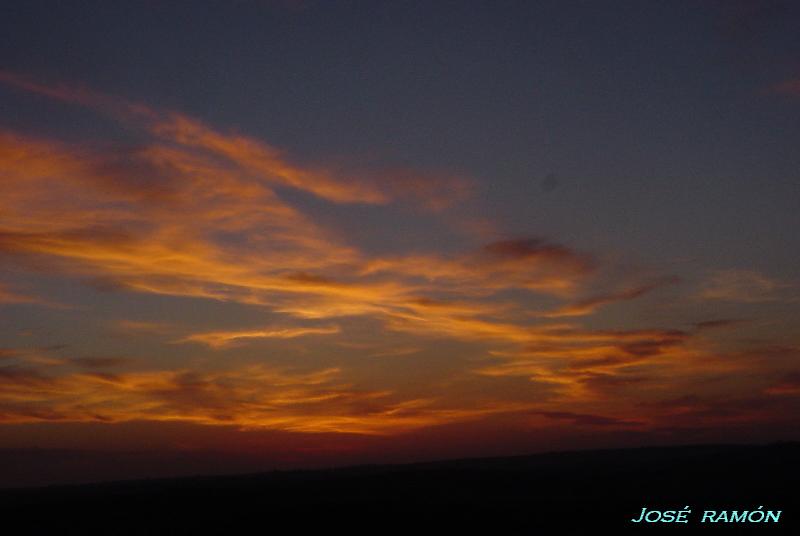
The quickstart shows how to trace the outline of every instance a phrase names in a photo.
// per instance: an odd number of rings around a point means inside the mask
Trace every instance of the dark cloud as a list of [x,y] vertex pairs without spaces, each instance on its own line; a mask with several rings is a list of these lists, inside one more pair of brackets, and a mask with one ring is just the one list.
[[38,387],[52,384],[52,380],[34,368],[14,365],[0,367],[0,387],[7,384],[17,387],[21,386]]
[[567,412],[547,411],[536,412],[535,413],[552,419],[569,421],[576,425],[603,426],[638,426],[645,424],[639,421],[620,419],[598,415]]
[[534,257],[549,258],[559,260],[584,260],[583,257],[566,247],[558,244],[554,244],[538,238],[530,238],[526,239],[517,239],[496,241],[488,244],[483,247],[483,251],[489,258],[510,259],[526,259]]
[[581,384],[593,391],[607,393],[628,386],[654,381],[657,378],[640,375],[622,374],[616,373],[616,374],[597,372],[593,372],[578,379]]
[[76,358],[73,358],[68,361],[80,367],[90,369],[99,369],[116,367],[130,362],[131,359],[119,357],[80,357]]
[[683,395],[683,396],[655,401],[645,402],[641,402],[637,405],[644,407],[667,409],[670,409],[686,407],[694,407],[701,403],[701,398],[693,394]]
[[695,329],[699,331],[708,329],[725,328],[736,326],[740,325],[747,322],[747,320],[741,319],[713,319],[715,320],[702,321],[694,324]]

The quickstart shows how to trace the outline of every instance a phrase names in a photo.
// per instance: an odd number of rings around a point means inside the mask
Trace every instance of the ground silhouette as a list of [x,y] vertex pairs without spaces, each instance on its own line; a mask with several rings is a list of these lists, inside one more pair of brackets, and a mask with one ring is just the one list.
[[[345,534],[594,534],[610,530],[609,534],[799,533],[797,519],[800,514],[800,442],[765,445],[713,445],[563,452],[513,457],[458,460],[405,465],[367,466],[311,471],[284,471],[243,476],[201,477],[0,490],[0,514],[6,527],[16,527],[10,534],[324,534],[338,532]],[[700,523],[703,510],[752,510],[762,506],[764,510],[782,510],[780,523]],[[631,524],[643,507],[675,511],[690,506],[689,524]]]

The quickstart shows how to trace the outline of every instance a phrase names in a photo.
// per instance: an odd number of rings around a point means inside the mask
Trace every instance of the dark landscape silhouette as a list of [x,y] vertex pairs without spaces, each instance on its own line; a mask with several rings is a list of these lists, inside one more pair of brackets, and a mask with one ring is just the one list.
[[[318,534],[339,531],[349,534],[456,534],[464,532],[483,534],[592,534],[601,528],[621,533],[641,534],[662,533],[792,533],[797,530],[798,484],[800,473],[800,443],[793,442],[764,445],[711,445],[560,452],[501,458],[468,459],[403,465],[376,465],[305,471],[280,471],[240,476],[216,476],[115,482],[86,485],[7,489],[0,493],[0,513],[16,534],[59,534],[63,532],[89,534]],[[782,512],[779,523],[700,523],[703,510],[753,510],[759,508]],[[677,511],[687,506],[691,508],[688,524],[658,523],[639,525],[630,522],[644,507]]]

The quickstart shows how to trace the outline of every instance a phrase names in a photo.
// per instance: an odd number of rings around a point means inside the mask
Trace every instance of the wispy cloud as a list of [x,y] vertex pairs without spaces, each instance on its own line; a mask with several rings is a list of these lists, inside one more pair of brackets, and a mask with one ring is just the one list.
[[552,419],[569,421],[576,425],[607,426],[620,427],[637,426],[645,424],[641,422],[604,416],[589,414],[584,414],[568,412],[547,411],[537,412],[539,414]]
[[334,166],[327,167],[302,165],[293,162],[279,149],[254,138],[233,132],[223,133],[208,126],[197,120],[175,112],[161,112],[141,104],[90,90],[62,84],[52,85],[43,84],[17,73],[0,70],[0,82],[43,96],[95,109],[143,129],[151,134],[156,142],[170,144],[165,146],[154,143],[149,156],[144,156],[144,164],[159,164],[155,160],[164,159],[174,172],[198,171],[224,171],[229,180],[221,181],[236,188],[234,193],[259,195],[258,183],[301,190],[331,202],[346,203],[385,204],[398,199],[409,198],[424,205],[439,209],[454,201],[462,200],[469,194],[471,181],[453,174],[435,174],[407,169],[385,169],[372,176],[362,176],[368,172],[340,171]]
[[219,348],[242,342],[251,339],[287,339],[313,335],[327,335],[339,333],[339,326],[329,326],[325,327],[293,327],[252,330],[226,331],[217,331],[191,334],[176,342],[193,342],[205,344],[214,348]]
[[[264,140],[208,125],[197,119],[81,89],[40,84],[15,74],[0,73],[0,80],[30,93],[98,110],[141,134],[137,145],[67,142],[0,129],[0,162],[6,180],[0,182],[0,251],[9,262],[89,283],[97,289],[246,305],[270,319],[248,320],[249,329],[226,318],[225,327],[187,328],[186,324],[141,320],[102,321],[102,326],[133,335],[161,335],[165,342],[196,343],[193,347],[166,346],[169,352],[204,355],[203,370],[166,370],[153,359],[134,364],[111,357],[76,357],[7,350],[0,373],[0,422],[167,420],[308,432],[391,433],[520,411],[543,419],[579,425],[627,428],[681,420],[656,406],[626,407],[624,395],[631,394],[639,401],[690,388],[693,381],[711,381],[735,371],[774,377],[788,359],[782,355],[766,364],[761,353],[726,354],[700,340],[705,329],[733,325],[727,320],[705,321],[685,330],[666,327],[615,327],[594,317],[607,305],[634,300],[677,281],[675,277],[606,279],[602,252],[587,252],[536,235],[501,239],[483,229],[460,248],[370,251],[320,219],[297,196],[337,211],[344,205],[363,205],[364,210],[393,203],[438,210],[469,195],[470,182],[452,174],[394,169],[351,173],[337,167],[302,163]],[[243,343],[271,340],[275,343],[303,337],[326,337],[378,366],[395,367],[394,355],[416,363],[435,351],[465,385],[513,385],[516,390],[497,387],[478,402],[447,391],[459,382],[441,380],[403,390],[396,387],[361,389],[350,382],[343,365],[303,372],[232,362],[212,370],[223,350]],[[695,296],[709,303],[724,301],[752,302],[784,299],[788,284],[752,271],[732,270],[714,273]],[[42,300],[0,286],[0,303],[46,303]],[[791,384],[773,382],[769,396],[794,392]]]
[[13,291],[6,286],[0,283],[0,305],[5,304],[21,304],[36,305],[54,308],[66,308],[69,306],[37,296]]
[[54,376],[32,367],[7,366],[0,368],[0,423],[11,423],[46,421],[71,422],[119,422],[135,420],[182,421],[208,425],[234,426],[245,429],[264,428],[309,433],[334,432],[356,434],[378,434],[395,433],[422,427],[473,419],[492,414],[525,410],[521,405],[494,406],[477,408],[451,408],[429,399],[400,399],[388,391],[360,390],[341,382],[339,369],[326,369],[303,373],[290,372],[254,365],[217,372],[161,371],[118,374],[92,372]]
[[786,299],[785,291],[793,287],[789,283],[777,280],[751,270],[723,270],[713,274],[700,290],[699,297],[703,299],[750,303]]
[[144,333],[149,334],[164,334],[169,332],[175,328],[163,323],[148,321],[122,319],[112,322],[111,325],[112,329],[130,334],[140,334]]
[[594,313],[601,307],[611,304],[624,301],[629,301],[640,297],[658,288],[671,284],[677,283],[679,279],[673,276],[664,278],[631,288],[620,291],[602,294],[583,299],[559,308],[550,312],[544,313],[544,316],[551,317],[559,317],[582,316]]
[[[374,258],[364,253],[282,198],[276,188],[300,189],[332,203],[382,204],[408,196],[406,190],[418,184],[427,200],[439,179],[428,176],[417,180],[412,173],[368,180],[290,163],[279,150],[245,135],[221,132],[181,114],[162,112],[86,90],[46,86],[6,73],[1,79],[27,91],[99,109],[145,130],[150,141],[133,147],[98,148],[0,132],[0,159],[10,179],[1,185],[0,251],[18,258],[47,258],[47,270],[103,281],[105,287],[176,296],[186,296],[259,305],[294,317],[311,318],[368,315],[381,317],[389,328],[426,330],[439,325],[443,334],[476,328],[479,333],[524,331],[524,327],[477,318],[497,308],[482,299],[511,288],[561,296],[570,295],[594,269],[592,257],[540,238],[497,241],[459,255],[416,254]],[[452,191],[452,176],[441,182]]]

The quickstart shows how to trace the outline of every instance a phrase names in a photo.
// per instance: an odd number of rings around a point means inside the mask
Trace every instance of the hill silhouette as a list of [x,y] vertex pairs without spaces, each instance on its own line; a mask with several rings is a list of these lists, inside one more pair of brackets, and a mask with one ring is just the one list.
[[[456,460],[404,465],[375,465],[311,471],[280,471],[250,475],[182,478],[0,490],[0,514],[6,527],[15,526],[12,534],[243,534],[322,534],[334,531],[349,534],[593,534],[602,529],[624,534],[681,533],[776,533],[797,534],[800,511],[800,442],[765,445],[713,445],[561,452],[512,457]],[[765,510],[782,511],[780,523],[700,523],[703,510],[753,510],[761,506]],[[644,508],[678,510],[690,506],[689,524],[660,523],[636,524],[629,522]]]

